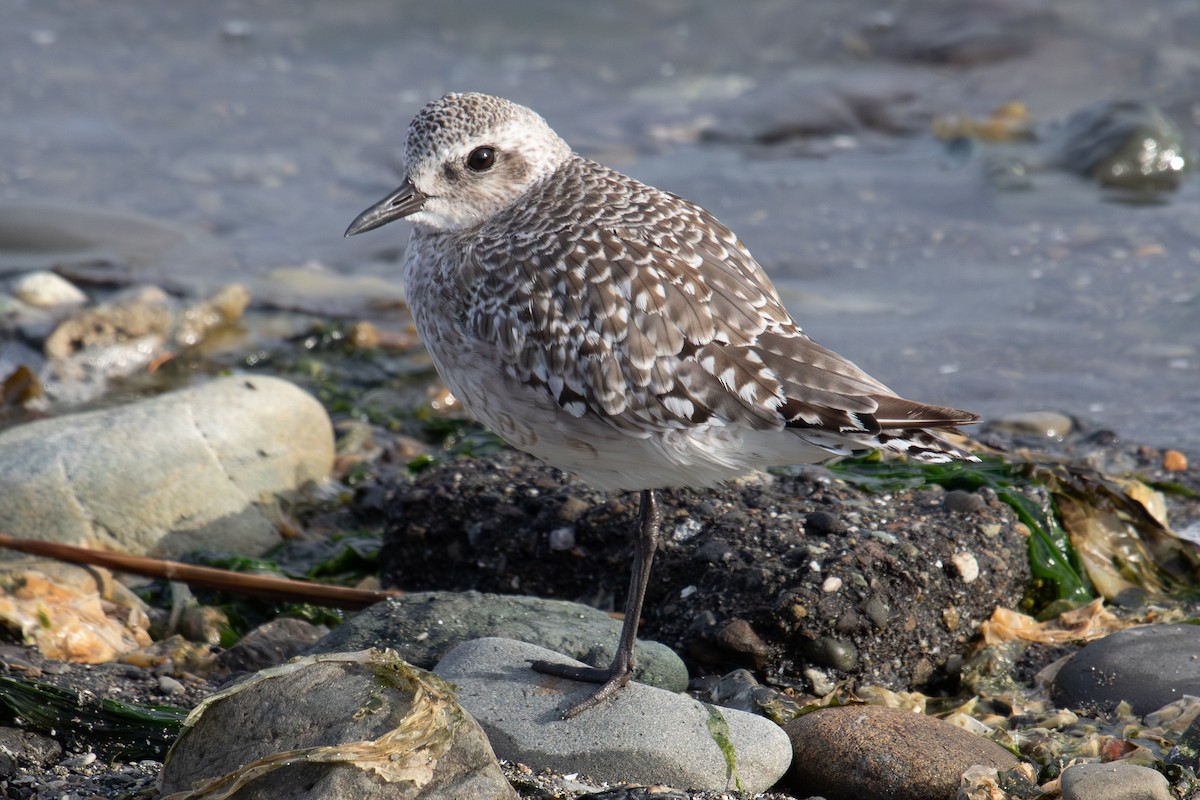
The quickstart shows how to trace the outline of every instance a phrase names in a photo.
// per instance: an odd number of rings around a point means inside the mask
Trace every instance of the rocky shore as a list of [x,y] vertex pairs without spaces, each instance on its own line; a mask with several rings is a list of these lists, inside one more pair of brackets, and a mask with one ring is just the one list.
[[[143,401],[21,425],[0,435],[3,530],[136,554],[189,558],[198,544],[288,574],[333,552],[402,594],[354,614],[295,617],[299,608],[134,579],[130,588],[104,571],[20,558],[4,563],[0,613],[16,636],[1,652],[5,718],[0,783],[6,797],[212,797],[240,786],[238,797],[260,796],[259,784],[314,797],[718,798],[737,792],[766,798],[937,797],[1181,797],[1196,793],[1200,627],[1184,624],[1194,616],[1194,543],[1162,540],[1155,514],[1192,536],[1200,516],[1199,482],[1180,458],[1054,417],[1015,415],[982,431],[980,446],[999,453],[974,472],[948,474],[867,459],[749,476],[719,491],[667,492],[667,539],[658,558],[644,619],[639,684],[609,704],[568,723],[556,715],[582,687],[529,671],[529,660],[559,657],[606,665],[617,636],[633,508],[628,496],[601,493],[482,436],[466,455],[376,426],[335,428],[308,394],[278,378],[243,373]],[[1123,569],[1124,585],[1093,567],[1095,600],[1051,599],[1044,566],[1030,561],[1031,516],[1053,496],[1084,562],[1118,564],[1141,546],[1163,561],[1157,569]],[[131,442],[140,466],[79,457],[84,443],[105,435]],[[1073,520],[1062,515],[1071,495],[1094,503]],[[203,442],[194,458],[172,460],[152,453],[186,453],[191,441]],[[1130,501],[1132,475],[1147,492]],[[1032,504],[1013,506],[1013,486]]]

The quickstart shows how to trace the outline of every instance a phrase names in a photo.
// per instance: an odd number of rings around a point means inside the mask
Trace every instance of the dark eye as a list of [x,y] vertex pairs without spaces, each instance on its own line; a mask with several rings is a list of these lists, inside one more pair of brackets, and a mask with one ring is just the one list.
[[481,172],[486,171],[494,165],[495,161],[495,150],[491,147],[484,146],[477,148],[470,153],[466,160],[466,164],[469,169],[476,172]]

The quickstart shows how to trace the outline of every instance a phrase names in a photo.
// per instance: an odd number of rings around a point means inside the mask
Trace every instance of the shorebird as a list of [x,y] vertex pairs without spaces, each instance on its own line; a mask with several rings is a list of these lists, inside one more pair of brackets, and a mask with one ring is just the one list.
[[979,419],[975,413],[905,400],[850,362],[809,338],[785,308],[769,278],[737,236],[701,207],[575,154],[536,112],[504,99],[477,93],[452,93],[426,104],[409,124],[403,148],[407,174],[400,187],[356,218],[345,232],[349,237],[406,217],[414,226],[402,265],[408,300],[420,336],[451,393],[479,420],[509,443],[602,489],[641,492],[631,580],[617,652],[608,670],[535,662],[538,671],[602,685],[564,713],[567,718],[599,705],[630,681],[635,667],[634,648],[642,605],[660,533],[659,488],[681,486],[708,487],[753,468],[816,462],[877,447],[926,461],[974,460],[942,434]]

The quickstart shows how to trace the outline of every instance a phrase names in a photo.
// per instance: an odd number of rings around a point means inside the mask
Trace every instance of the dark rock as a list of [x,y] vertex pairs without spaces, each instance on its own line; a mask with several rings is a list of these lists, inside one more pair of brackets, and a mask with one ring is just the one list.
[[835,515],[826,511],[813,511],[805,516],[805,532],[821,536],[842,533],[845,529],[845,524]]
[[843,706],[821,709],[787,722],[784,727],[793,744],[793,764],[784,782],[802,796],[820,794],[832,800],[860,800],[865,797],[880,800],[944,800],[955,797],[963,771],[976,764],[1005,769],[1018,764],[1017,758],[994,742],[937,719],[905,710],[876,706]]
[[1088,713],[1111,713],[1121,701],[1127,701],[1137,715],[1145,715],[1181,698],[1186,694],[1200,697],[1200,625],[1184,624],[1163,624],[1124,629],[1089,644],[1073,656],[1056,674],[1053,697],[1058,705]]
[[804,651],[810,661],[818,665],[831,667],[845,671],[852,670],[857,662],[858,655],[853,645],[833,637],[826,636],[819,638],[808,645]]
[[771,653],[771,649],[745,619],[735,619],[725,624],[717,635],[718,642],[728,651],[746,656],[755,667],[761,669],[769,660]]
[[985,500],[977,493],[960,490],[953,490],[946,493],[943,502],[946,510],[955,513],[971,513],[982,510],[985,506]]
[[55,740],[39,734],[10,727],[0,727],[0,780],[12,777],[21,768],[48,764],[58,760],[63,754],[62,746]]
[[329,632],[327,628],[294,618],[279,618],[263,624],[252,630],[233,646],[216,657],[216,665],[220,668],[232,672],[247,671],[251,672],[280,664],[303,652]]

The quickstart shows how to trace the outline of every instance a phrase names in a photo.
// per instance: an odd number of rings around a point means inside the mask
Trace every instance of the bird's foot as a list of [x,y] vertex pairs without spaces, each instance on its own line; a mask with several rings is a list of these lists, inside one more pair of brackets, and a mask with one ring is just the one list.
[[590,667],[581,667],[539,660],[531,662],[531,668],[540,673],[582,682],[602,684],[597,690],[563,712],[562,719],[570,719],[603,703],[613,696],[630,681],[633,675],[632,668],[617,671]]

